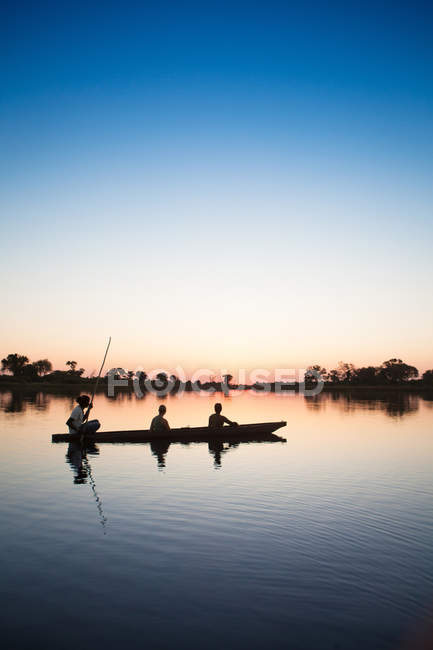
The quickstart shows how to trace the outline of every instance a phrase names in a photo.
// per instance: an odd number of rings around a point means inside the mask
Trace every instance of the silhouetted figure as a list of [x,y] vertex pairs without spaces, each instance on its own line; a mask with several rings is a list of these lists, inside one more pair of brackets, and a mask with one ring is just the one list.
[[230,420],[221,414],[222,407],[221,403],[216,403],[214,407],[215,413],[210,416],[208,424],[209,428],[220,428],[227,424],[231,426],[237,426],[237,423]]
[[151,450],[153,455],[157,458],[158,464],[158,468],[161,469],[165,468],[165,458],[167,453],[170,446],[170,441],[166,440],[153,440],[150,444]]
[[150,429],[151,432],[160,433],[165,433],[170,432],[170,427],[167,420],[164,416],[166,412],[166,406],[162,404],[159,407],[158,411],[158,415],[153,418],[151,422]]
[[[88,421],[88,416],[93,406],[90,402],[90,398],[86,395],[80,395],[76,400],[78,404],[72,411],[70,416],[66,423],[69,428],[69,434],[93,434],[101,427],[100,423],[97,419]],[[85,415],[84,409],[88,409]]]

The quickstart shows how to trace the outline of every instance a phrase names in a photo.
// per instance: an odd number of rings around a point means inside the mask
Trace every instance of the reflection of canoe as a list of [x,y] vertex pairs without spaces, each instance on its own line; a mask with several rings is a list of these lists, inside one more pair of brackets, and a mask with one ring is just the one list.
[[[173,442],[180,441],[234,440],[247,438],[252,441],[263,439],[267,437],[276,438],[272,433],[282,427],[286,426],[286,421],[276,422],[238,425],[219,428],[199,427],[188,427],[171,429],[169,433],[152,432],[148,430],[115,431],[99,432],[84,437],[87,441],[102,442],[143,442],[161,439],[167,439]],[[51,442],[68,442],[81,439],[79,434],[53,434]]]

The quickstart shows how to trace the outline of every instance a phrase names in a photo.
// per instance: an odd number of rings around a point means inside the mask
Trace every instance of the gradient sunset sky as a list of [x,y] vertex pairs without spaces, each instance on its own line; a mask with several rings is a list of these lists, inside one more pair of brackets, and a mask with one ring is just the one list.
[[0,177],[2,304],[0,358],[11,352],[26,353],[32,360],[47,357],[60,369],[71,357],[90,371],[98,367],[108,335],[114,337],[108,366],[209,368],[302,367],[314,362],[330,367],[340,360],[372,365],[396,356],[423,369],[433,367],[432,245],[433,241],[433,14],[430,2],[398,3],[181,2],[3,3],[1,12]]

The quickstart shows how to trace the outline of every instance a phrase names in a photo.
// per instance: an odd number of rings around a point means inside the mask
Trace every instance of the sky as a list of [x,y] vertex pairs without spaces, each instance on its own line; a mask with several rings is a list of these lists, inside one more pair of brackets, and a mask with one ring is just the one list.
[[98,367],[109,334],[113,337],[108,366],[198,369],[303,368],[314,362],[332,368],[341,360],[367,366],[397,356],[423,370],[433,367],[432,243],[433,65],[433,9],[428,3],[351,2],[161,2],[2,3],[0,26],[0,211],[2,299],[0,356],[18,351],[34,360],[47,357],[60,369],[71,357],[90,372]]

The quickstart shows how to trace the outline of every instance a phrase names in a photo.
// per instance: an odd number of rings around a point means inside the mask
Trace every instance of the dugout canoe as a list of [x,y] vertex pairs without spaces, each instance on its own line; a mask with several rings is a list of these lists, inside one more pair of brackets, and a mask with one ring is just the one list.
[[[99,431],[94,434],[84,436],[86,441],[98,443],[106,442],[115,443],[148,442],[154,440],[163,440],[192,442],[197,441],[248,439],[252,441],[265,439],[266,437],[275,438],[273,432],[287,425],[286,421],[274,422],[247,424],[217,428],[201,427],[187,427],[171,429],[168,433],[153,432],[149,430],[107,431]],[[80,441],[80,434],[59,433],[52,435],[52,443]]]

